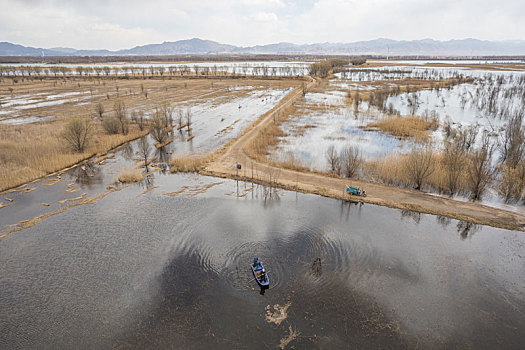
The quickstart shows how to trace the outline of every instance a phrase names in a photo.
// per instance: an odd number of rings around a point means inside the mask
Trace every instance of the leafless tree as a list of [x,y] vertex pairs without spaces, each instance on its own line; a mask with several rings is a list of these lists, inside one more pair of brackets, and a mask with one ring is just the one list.
[[350,178],[355,176],[359,170],[360,166],[361,166],[362,160],[359,148],[355,146],[347,146],[342,152],[341,157],[341,161],[343,169],[345,176]]
[[334,145],[330,145],[327,150],[325,154],[326,159],[329,165],[330,170],[332,173],[339,174],[340,172],[341,167],[341,163],[339,155]]
[[478,201],[482,196],[491,180],[494,175],[495,171],[491,164],[494,146],[490,139],[490,137],[485,133],[482,138],[482,143],[480,148],[471,152],[470,154],[468,168],[468,175],[467,177],[469,189],[471,193],[471,198]]
[[164,123],[166,128],[169,127],[173,127],[173,116],[174,108],[170,105],[167,103],[163,103],[161,107],[162,114],[164,119]]
[[416,190],[420,190],[424,184],[426,180],[435,170],[433,160],[434,153],[430,144],[420,146],[415,146],[412,150],[407,156],[405,163],[406,170],[411,182]]
[[95,111],[100,120],[103,120],[103,115],[105,111],[104,107],[102,103],[98,103],[95,108]]
[[77,66],[75,70],[76,70],[77,74],[80,76],[82,76],[84,72],[84,67],[82,66]]
[[512,168],[516,168],[520,161],[524,159],[525,153],[525,127],[523,126],[524,112],[520,111],[508,122],[503,139],[501,152],[502,156],[502,161],[508,166]]
[[157,108],[153,117],[152,122],[151,134],[154,139],[160,144],[164,143],[168,138],[168,134],[165,129],[165,121],[161,111]]
[[149,156],[151,152],[151,149],[150,144],[147,139],[147,136],[144,136],[139,139],[138,144],[138,150],[139,156],[143,159],[146,170],[147,172],[148,170]]
[[139,111],[136,115],[136,121],[135,121],[138,126],[140,131],[143,131],[145,127],[146,121],[146,117],[145,119],[144,113],[143,111]]
[[178,128],[180,132],[181,134],[182,132],[182,128],[184,116],[184,113],[182,109],[178,109],[177,111],[178,119]]
[[120,132],[125,135],[127,135],[129,131],[129,125],[127,115],[128,113],[127,108],[125,104],[122,100],[117,100],[114,105],[115,116],[118,121],[119,121],[120,127]]
[[192,114],[191,109],[187,108],[185,116],[186,116],[186,121],[187,133],[190,134],[191,134],[191,128],[192,118]]
[[457,192],[460,178],[466,165],[466,150],[461,139],[457,138],[453,140],[446,140],[444,146],[443,155],[441,161],[444,171],[445,169],[446,177],[445,182],[446,188],[450,195],[453,195]]
[[502,175],[499,180],[497,188],[498,192],[502,195],[505,200],[505,202],[518,201],[525,195],[525,160],[523,160],[515,167],[503,165],[502,168]]
[[66,124],[61,134],[62,138],[66,141],[67,145],[75,152],[83,152],[87,146],[89,141],[91,137],[92,128],[92,124],[90,120],[86,118],[72,117]]

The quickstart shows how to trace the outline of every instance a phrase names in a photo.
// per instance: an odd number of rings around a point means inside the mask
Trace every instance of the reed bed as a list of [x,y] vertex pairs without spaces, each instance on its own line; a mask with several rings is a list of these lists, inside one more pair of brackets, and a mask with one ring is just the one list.
[[144,178],[142,170],[137,168],[129,167],[128,168],[124,168],[120,170],[118,178],[118,181],[122,183],[134,183],[143,181]]
[[413,115],[414,116],[388,116],[376,122],[367,124],[363,129],[370,130],[378,129],[397,137],[404,138],[412,137],[425,139],[429,137],[428,131],[435,130],[439,127],[439,120],[435,118],[425,117]]
[[202,156],[194,155],[187,155],[185,156],[174,156],[170,161],[170,170],[172,173],[183,172],[197,172],[203,169],[212,159],[212,155],[206,155]]
[[108,135],[103,132],[100,125],[96,125],[92,141],[87,149],[82,153],[71,152],[60,136],[61,127],[59,122],[29,125],[25,126],[22,132],[20,127],[8,126],[0,128],[0,161],[2,165],[0,169],[0,191],[15,187],[36,179],[69,167],[98,154],[103,154],[124,143],[137,138],[146,132],[140,131],[133,125],[128,135]]

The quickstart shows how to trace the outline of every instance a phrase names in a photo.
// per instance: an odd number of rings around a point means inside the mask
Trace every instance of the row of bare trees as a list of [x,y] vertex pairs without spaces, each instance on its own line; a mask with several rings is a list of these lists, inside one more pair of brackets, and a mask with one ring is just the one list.
[[418,190],[426,188],[449,195],[464,194],[475,200],[481,199],[489,187],[493,187],[508,203],[525,199],[525,128],[523,113],[515,116],[508,124],[500,140],[486,131],[480,132],[479,127],[475,125],[449,130],[442,146],[438,152],[431,143],[416,144],[408,154],[395,154],[380,160],[364,162],[360,156],[358,148],[350,146],[338,153],[334,145],[330,145],[325,154],[329,171],[334,174],[352,177],[362,172],[367,178],[377,178],[389,184],[412,187]]
[[108,77],[114,75],[128,77],[138,77],[146,78],[154,76],[183,76],[193,74],[200,76],[236,75],[251,75],[268,77],[271,76],[301,76],[306,73],[307,67],[296,65],[273,66],[267,65],[251,65],[247,64],[237,65],[200,65],[196,64],[191,67],[189,65],[167,66],[156,65],[146,66],[79,66],[75,67],[63,66],[52,66],[48,67],[36,66],[0,66],[0,77],[56,77],[77,76],[81,77],[85,76]]

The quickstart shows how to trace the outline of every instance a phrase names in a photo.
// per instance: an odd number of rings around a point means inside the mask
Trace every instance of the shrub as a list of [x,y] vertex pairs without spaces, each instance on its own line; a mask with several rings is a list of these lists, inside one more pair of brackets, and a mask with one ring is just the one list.
[[118,134],[120,131],[120,123],[118,119],[113,117],[109,118],[105,118],[102,122],[102,126],[107,133],[110,134]]
[[76,152],[83,152],[87,146],[91,137],[92,125],[90,120],[88,119],[77,117],[72,117],[66,124],[63,131],[61,135],[71,149]]

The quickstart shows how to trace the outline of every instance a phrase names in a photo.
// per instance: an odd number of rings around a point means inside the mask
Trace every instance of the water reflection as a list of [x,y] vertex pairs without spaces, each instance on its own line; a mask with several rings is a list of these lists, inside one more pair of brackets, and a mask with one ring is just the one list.
[[159,171],[163,174],[166,174],[169,170],[169,166],[168,166],[171,156],[170,152],[169,154],[168,152],[168,148],[166,147],[160,147],[155,150],[155,155],[157,163],[156,166],[162,170]]
[[422,214],[418,212],[406,210],[401,210],[401,218],[404,218],[411,219],[414,223],[419,224],[421,221]]
[[85,163],[76,167],[73,173],[76,178],[76,182],[83,185],[87,185],[89,189],[91,185],[97,184],[101,184],[103,180],[103,177],[99,166],[95,164],[91,161]]
[[132,143],[126,143],[126,144],[118,148],[117,151],[119,151],[126,160],[132,160],[134,153],[132,145]]
[[[130,186],[93,205],[77,207],[0,242],[0,264],[4,267],[0,275],[0,348],[73,348],[81,346],[91,348],[127,347],[140,348],[242,348],[277,347],[292,327],[302,334],[289,345],[298,348],[478,348],[518,348],[525,340],[521,331],[525,326],[523,289],[519,283],[523,277],[523,239],[514,232],[475,226],[422,214],[417,216],[371,205],[364,206],[310,195],[291,193],[269,187],[227,180],[197,196],[165,196],[162,189],[143,197],[139,186]],[[161,176],[155,173],[144,186],[202,186],[217,180],[193,175]],[[271,278],[270,290],[261,291],[248,267],[255,255],[263,260]],[[457,229],[466,230],[469,238],[476,231],[476,244],[457,244]],[[39,285],[37,294],[28,289],[27,285]],[[268,307],[279,311],[268,318]]]
[[464,240],[467,238],[472,238],[472,237],[476,232],[480,230],[480,225],[464,221],[458,221],[457,226],[457,231],[460,235],[461,239]]
[[437,215],[436,218],[436,222],[440,224],[443,228],[444,229],[446,229],[448,227],[452,220],[451,218],[439,215]]

